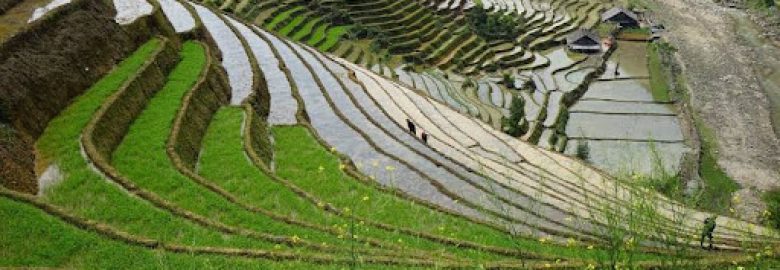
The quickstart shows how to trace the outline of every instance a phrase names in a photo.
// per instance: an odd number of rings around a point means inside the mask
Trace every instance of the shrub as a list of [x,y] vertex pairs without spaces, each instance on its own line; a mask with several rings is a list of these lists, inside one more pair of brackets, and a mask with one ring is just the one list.
[[763,196],[762,200],[763,199],[767,206],[767,210],[762,216],[764,220],[764,223],[776,229],[780,229],[780,188],[776,188],[766,192]]
[[587,141],[585,140],[579,140],[577,144],[576,152],[576,156],[581,159],[585,161],[589,161],[590,155],[590,149]]
[[512,136],[517,137],[523,134],[525,125],[520,124],[524,116],[524,101],[520,97],[514,96],[511,103],[510,112],[510,117],[502,119],[503,123],[502,124],[506,133]]
[[373,27],[368,27],[358,23],[353,26],[353,27],[349,29],[348,35],[350,39],[372,39],[376,37],[380,36],[380,32],[377,28]]
[[508,88],[514,88],[514,82],[515,80],[513,75],[509,73],[505,73],[503,74],[502,83]]
[[489,13],[483,8],[478,6],[470,10],[467,16],[467,20],[472,29],[480,36],[487,40],[514,40],[518,34],[519,23],[515,20],[513,16],[509,15],[494,13]]

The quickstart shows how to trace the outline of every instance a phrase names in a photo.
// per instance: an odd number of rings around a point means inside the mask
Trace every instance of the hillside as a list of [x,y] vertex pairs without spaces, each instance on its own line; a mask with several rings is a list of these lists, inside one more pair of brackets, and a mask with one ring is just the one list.
[[[677,37],[652,41],[648,29],[653,13],[642,13],[642,28],[621,30],[603,17],[623,4],[612,1],[558,0],[368,0],[203,0],[24,0],[0,2],[0,192],[0,267],[102,268],[425,269],[771,269],[776,266],[780,237],[773,225],[726,210],[740,198],[725,190],[690,204],[682,188],[700,177],[709,184],[706,163],[710,149],[701,145],[698,127],[676,89],[666,89],[677,82],[667,45]],[[708,250],[699,246],[704,220],[713,217],[717,222]],[[574,45],[588,37],[596,51],[584,52]]]

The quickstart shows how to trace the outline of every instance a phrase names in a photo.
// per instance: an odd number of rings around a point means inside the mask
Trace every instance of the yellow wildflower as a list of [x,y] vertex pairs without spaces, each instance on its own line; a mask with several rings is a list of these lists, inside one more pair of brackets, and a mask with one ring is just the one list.
[[371,198],[368,196],[363,196],[362,199],[363,201],[367,201]]
[[302,239],[296,235],[293,235],[292,240],[293,243],[297,243]]
[[551,264],[547,263],[545,263],[544,266],[546,268],[550,268],[551,266]]
[[567,241],[567,247],[572,247],[576,245],[576,240],[572,238],[568,238]]
[[588,270],[595,270],[596,267],[594,266],[596,265],[590,264],[585,268]]
[[346,169],[346,165],[342,163],[339,164],[339,169],[343,171],[344,170]]
[[594,248],[594,246],[592,245],[590,245],[586,248],[589,250],[595,249]]
[[325,206],[326,205],[322,202],[317,202],[317,207],[320,208],[324,208]]
[[548,240],[549,239],[543,237],[539,239],[539,242],[543,244],[547,242]]
[[632,247],[634,245],[635,239],[632,237],[630,237],[630,238],[626,240],[626,246],[628,247]]

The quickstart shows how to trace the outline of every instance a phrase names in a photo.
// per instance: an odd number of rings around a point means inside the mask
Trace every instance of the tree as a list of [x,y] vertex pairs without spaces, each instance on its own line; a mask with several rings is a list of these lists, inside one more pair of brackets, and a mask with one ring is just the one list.
[[510,114],[508,118],[504,118],[502,124],[505,132],[510,135],[516,137],[520,136],[526,132],[526,125],[524,125],[524,103],[523,99],[518,96],[513,96],[510,109]]
[[581,159],[585,161],[589,161],[590,157],[590,148],[587,141],[585,140],[578,140],[576,152],[576,156]]
[[515,80],[513,75],[509,73],[505,73],[503,74],[502,83],[508,88],[514,88]]
[[517,36],[519,25],[518,21],[513,17],[514,16],[496,13],[489,13],[478,5],[470,10],[467,16],[467,21],[474,32],[487,40],[512,40]]

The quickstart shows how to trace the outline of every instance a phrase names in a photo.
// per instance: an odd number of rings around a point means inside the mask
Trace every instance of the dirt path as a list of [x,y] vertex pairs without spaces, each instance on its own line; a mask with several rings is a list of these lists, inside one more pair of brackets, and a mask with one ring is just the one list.
[[778,65],[778,59],[773,59],[775,54],[780,58],[780,47],[758,48],[737,32],[746,15],[740,11],[724,8],[714,4],[711,0],[652,0],[657,6],[657,17],[671,30],[664,35],[679,51],[679,57],[683,64],[691,95],[691,102],[697,113],[714,132],[718,143],[719,165],[745,189],[739,192],[748,201],[756,202],[757,193],[750,190],[763,191],[780,185],[780,141],[773,129],[771,118],[773,109],[759,71],[765,61],[769,65]]

